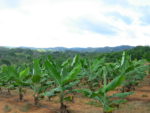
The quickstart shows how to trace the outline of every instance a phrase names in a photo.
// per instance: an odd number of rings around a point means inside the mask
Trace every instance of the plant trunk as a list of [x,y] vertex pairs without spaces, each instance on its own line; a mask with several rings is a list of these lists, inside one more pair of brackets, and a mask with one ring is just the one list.
[[23,94],[21,92],[19,95],[19,101],[22,101],[23,99]]
[[63,90],[60,94],[60,113],[71,113],[67,110],[67,106],[63,104],[65,103],[63,103],[64,101],[64,93]]
[[37,105],[39,104],[39,98],[38,94],[35,94],[34,97],[34,104]]
[[19,101],[22,101],[23,100],[23,96],[22,89],[23,88],[19,87]]
[[103,113],[114,113],[112,111],[110,112],[103,111]]
[[89,81],[88,84],[89,89],[92,91],[94,91],[94,89],[92,85],[92,81]]
[[74,96],[73,94],[71,97],[71,102],[74,103],[75,103]]
[[8,87],[8,95],[11,95],[10,89]]
[[2,93],[2,88],[0,86],[0,93]]
[[48,96],[48,101],[51,101],[51,96]]
[[60,109],[60,113],[71,113],[67,110],[67,106],[62,103],[61,102]]

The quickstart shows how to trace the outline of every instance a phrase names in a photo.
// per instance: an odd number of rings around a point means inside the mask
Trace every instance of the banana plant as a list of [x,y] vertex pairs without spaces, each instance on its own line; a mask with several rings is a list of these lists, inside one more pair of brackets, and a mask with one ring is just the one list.
[[50,87],[51,83],[52,82],[48,82],[47,77],[47,76],[44,69],[42,64],[40,63],[40,59],[35,59],[33,62],[33,68],[31,78],[29,81],[31,89],[34,91],[33,98],[34,96],[34,103],[35,105],[39,105],[40,97],[42,96],[43,92],[45,92],[48,87]]
[[2,93],[2,89],[5,85],[4,76],[4,71],[3,73],[4,69],[3,71],[4,65],[0,67],[0,93]]
[[23,95],[25,92],[25,90],[23,88],[28,85],[29,85],[27,82],[27,80],[29,76],[29,68],[21,69],[23,68],[18,68],[15,66],[5,66],[7,67],[3,67],[3,72],[4,76],[3,76],[4,78],[3,79],[9,88],[12,87],[17,88],[18,90],[19,96],[19,100],[22,101],[23,99]]
[[1,85],[6,88],[7,88],[9,96],[10,94],[11,96],[11,94],[10,90],[15,88],[13,82],[14,84],[14,79],[15,73],[14,72],[15,68],[14,70],[15,66],[8,66],[4,65],[3,67],[2,65],[1,72],[1,77],[0,77],[2,81],[1,82],[2,84]]
[[60,105],[60,113],[69,113],[68,109],[67,111],[67,107],[64,103],[65,99],[66,99],[68,94],[72,93],[72,87],[78,83],[79,82],[78,77],[79,74],[81,70],[81,66],[79,62],[78,64],[78,58],[80,57],[76,56],[75,56],[72,61],[73,62],[69,62],[72,60],[69,59],[65,61],[60,65],[58,65],[54,62],[53,61],[52,59],[48,59],[45,63],[46,70],[48,71],[48,75],[51,77],[52,77],[56,84],[56,88],[55,88],[50,91],[46,92],[46,95],[50,95],[55,92],[59,93]]
[[25,69],[19,69],[19,68],[13,71],[17,71],[15,73],[14,79],[14,83],[15,87],[17,87],[19,94],[19,100],[22,101],[24,96],[25,91],[26,90],[22,88],[29,86],[28,80],[30,76],[29,75],[30,70],[27,66]]
[[[103,77],[104,83],[103,87],[100,88],[95,91],[89,90],[91,89],[86,89],[76,90],[77,92],[82,93],[86,96],[97,100],[103,105],[103,112],[106,113],[112,113],[115,108],[114,104],[116,105],[120,105],[119,104],[127,101],[124,99],[123,98],[131,94],[132,94],[132,92],[124,93],[117,93],[112,95],[108,95],[109,92],[113,90],[117,87],[120,86],[125,79],[125,76],[123,74],[115,77],[111,82],[107,83],[107,71],[103,72]],[[115,100],[112,98],[116,98]]]
[[121,86],[121,85],[125,80],[125,76],[126,70],[123,70],[121,67],[121,71],[118,71],[119,68],[120,70],[119,66],[123,66],[122,67],[124,66],[126,62],[125,53],[123,53],[122,59],[120,65],[118,66],[115,66],[116,73],[120,72],[119,75],[116,75],[113,80],[112,79],[109,83],[106,78],[111,76],[108,74],[112,73],[109,71],[112,70],[113,73],[114,71],[114,69],[110,69],[112,67],[108,65],[104,65],[101,69],[102,70],[103,82],[104,82],[102,87],[101,87],[95,91],[89,90],[91,89],[86,89],[76,90],[77,92],[82,93],[86,96],[91,97],[89,98],[93,98],[99,101],[103,106],[103,112],[106,113],[112,113],[116,106],[113,105],[117,105],[117,106],[121,103],[126,102],[125,97],[131,94],[133,94],[133,92],[117,93],[112,95],[108,95],[109,92],[113,90],[119,86]]
[[103,85],[101,84],[103,83],[99,81],[102,81],[102,77],[101,75],[102,71],[101,69],[102,67],[105,63],[105,58],[100,59],[96,58],[98,59],[81,59],[82,69],[83,70],[82,75],[83,75],[82,80],[83,78],[85,82],[84,86],[86,83],[90,89],[94,91],[95,89],[95,87]]
[[124,87],[120,89],[122,90],[120,91],[124,92],[134,90],[136,85],[138,85],[139,81],[140,81],[144,78],[146,74],[147,66],[144,64],[147,63],[143,60],[138,60],[140,61],[135,60],[133,61],[131,60],[131,56],[130,56],[126,54],[124,54],[124,58],[125,60],[124,64],[119,66],[120,73],[123,72],[124,72],[124,74],[126,78],[127,79],[123,82],[122,86]]

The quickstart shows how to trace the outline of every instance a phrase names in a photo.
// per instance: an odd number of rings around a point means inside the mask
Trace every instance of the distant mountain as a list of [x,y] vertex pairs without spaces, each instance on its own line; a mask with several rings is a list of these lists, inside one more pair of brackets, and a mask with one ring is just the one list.
[[37,48],[40,49],[44,49],[50,51],[60,51],[64,52],[67,51],[82,52],[96,52],[100,53],[107,52],[114,52],[126,50],[134,48],[134,46],[122,45],[123,46],[109,47],[105,47],[91,48],[93,47],[83,48],[78,47],[72,48],[59,47],[49,48]]
[[56,52],[57,51],[64,52],[68,51],[81,52],[92,52],[103,53],[112,52],[116,52],[120,51],[127,50],[134,48],[134,46],[124,45],[120,45],[122,46],[110,47],[109,46],[103,47],[99,47],[95,48],[89,47],[85,48],[79,47],[70,48],[62,47],[46,48],[42,48],[28,47],[17,47],[19,48],[26,49],[37,50],[41,51],[40,50]]
[[78,52],[100,52],[98,53],[103,52],[112,52],[116,51],[114,52],[119,51],[135,48],[133,46],[121,45],[123,46],[110,47],[106,47],[92,48],[71,48],[70,50]]

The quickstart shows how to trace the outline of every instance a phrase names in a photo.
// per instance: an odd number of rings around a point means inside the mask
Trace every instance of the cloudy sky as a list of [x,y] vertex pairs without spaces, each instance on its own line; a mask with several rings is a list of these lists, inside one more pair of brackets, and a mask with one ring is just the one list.
[[53,47],[57,46],[72,47],[100,47],[107,46],[130,45],[150,45],[150,0],[0,0],[0,46],[19,46],[42,47]]

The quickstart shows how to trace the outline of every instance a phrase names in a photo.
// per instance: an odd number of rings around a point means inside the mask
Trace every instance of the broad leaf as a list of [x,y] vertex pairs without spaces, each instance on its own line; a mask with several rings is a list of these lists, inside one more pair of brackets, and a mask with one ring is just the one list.
[[49,73],[48,75],[53,77],[53,78],[56,82],[56,83],[60,85],[61,83],[61,78],[60,74],[56,69],[56,68],[50,61],[46,61],[45,64],[45,66],[47,70]]
[[77,66],[73,68],[71,72],[63,79],[62,84],[64,85],[76,79],[77,75],[80,73],[81,69],[81,65],[77,65]]
[[40,75],[33,75],[32,78],[32,82],[35,83],[40,83],[41,77]]
[[29,73],[29,68],[27,68],[25,69],[19,73],[19,78],[24,79]]
[[113,105],[114,104],[119,104],[126,103],[128,101],[125,99],[119,99],[117,100],[112,100],[111,104]]
[[33,75],[40,75],[41,73],[40,61],[37,59],[35,61],[34,59],[33,66]]
[[73,60],[71,64],[71,66],[73,66],[78,62],[79,58],[79,56],[77,54],[73,59]]
[[109,90],[113,90],[117,87],[122,84],[122,83],[125,79],[125,76],[121,75],[115,78],[109,83],[106,85],[106,88],[105,86],[103,90],[106,92],[111,91]]
[[77,90],[73,90],[79,93],[81,93],[88,97],[91,97],[93,93],[90,89],[81,89]]
[[116,93],[109,97],[111,98],[115,97],[124,98],[130,95],[134,94],[134,92],[126,92],[122,93]]

